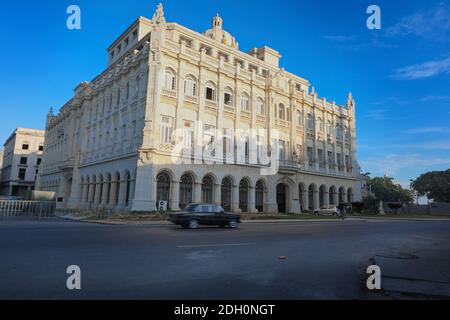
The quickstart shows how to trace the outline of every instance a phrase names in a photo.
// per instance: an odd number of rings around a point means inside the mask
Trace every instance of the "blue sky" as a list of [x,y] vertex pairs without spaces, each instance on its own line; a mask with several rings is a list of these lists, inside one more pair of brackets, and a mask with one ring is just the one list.
[[[273,47],[282,54],[281,66],[290,71],[309,80],[315,87],[319,95],[343,104],[349,91],[353,92],[357,104],[358,158],[363,170],[374,175],[389,174],[404,185],[423,172],[450,168],[450,1],[373,1],[355,0],[331,1],[327,0],[305,1],[254,1],[172,0],[163,2],[167,20],[179,23],[199,32],[209,29],[212,16],[218,11],[224,19],[224,28],[235,36],[243,51],[263,45]],[[151,17],[158,2],[147,0],[70,0],[42,0],[38,1],[2,1],[0,15],[0,35],[3,43],[0,52],[0,81],[1,111],[0,141],[4,141],[16,127],[44,128],[46,113],[51,106],[58,110],[71,96],[73,88],[81,81],[92,79],[105,68],[107,60],[106,49],[139,15]],[[71,3],[81,7],[82,30],[70,31],[66,28],[66,9]],[[382,30],[368,30],[366,8],[375,3],[381,8]]]

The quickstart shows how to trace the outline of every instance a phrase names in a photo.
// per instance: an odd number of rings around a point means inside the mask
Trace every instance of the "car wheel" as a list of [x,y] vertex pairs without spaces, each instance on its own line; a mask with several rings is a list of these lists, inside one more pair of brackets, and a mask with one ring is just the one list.
[[318,211],[314,212],[314,215],[319,216],[320,215]]
[[237,224],[236,220],[230,220],[228,224],[229,227],[233,229],[237,228],[238,226],[238,222]]
[[199,228],[199,224],[197,220],[190,220],[189,223],[189,228],[191,229],[195,229]]

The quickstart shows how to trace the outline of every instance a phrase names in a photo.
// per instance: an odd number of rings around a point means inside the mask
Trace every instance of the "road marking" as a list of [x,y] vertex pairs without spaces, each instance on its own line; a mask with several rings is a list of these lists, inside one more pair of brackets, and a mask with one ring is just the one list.
[[214,244],[196,245],[185,245],[177,246],[177,248],[193,248],[210,247],[223,247],[242,246],[246,246],[255,245],[255,243],[236,243],[234,244]]

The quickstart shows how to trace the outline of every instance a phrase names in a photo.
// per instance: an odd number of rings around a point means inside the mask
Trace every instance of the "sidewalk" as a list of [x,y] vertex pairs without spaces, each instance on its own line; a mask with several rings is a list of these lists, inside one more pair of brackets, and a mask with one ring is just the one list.
[[[263,223],[294,223],[317,222],[327,222],[342,223],[350,221],[357,221],[361,222],[372,221],[450,221],[450,218],[414,218],[400,217],[396,218],[388,217],[382,217],[352,216],[345,219],[344,221],[336,218],[322,218],[316,219],[312,218],[298,219],[264,219],[242,220],[242,224]],[[143,220],[111,219],[91,219],[87,216],[76,217],[69,215],[59,216],[63,219],[89,223],[112,225],[156,225],[154,226],[163,225],[170,225],[170,221],[153,221]]]
[[395,296],[396,294],[405,295],[411,298],[450,298],[450,271],[448,267],[450,264],[450,257],[443,257],[441,251],[437,250],[430,250],[416,254],[403,253],[390,255],[378,255],[373,258],[374,264],[379,266],[381,270],[381,287],[384,292]]

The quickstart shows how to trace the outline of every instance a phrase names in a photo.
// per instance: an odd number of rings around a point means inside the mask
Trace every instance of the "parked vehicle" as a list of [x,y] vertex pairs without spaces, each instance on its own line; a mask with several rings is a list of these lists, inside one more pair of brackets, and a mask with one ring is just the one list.
[[338,216],[339,214],[339,210],[337,206],[335,205],[326,205],[328,206],[324,206],[319,209],[314,211],[314,214],[318,216],[321,215],[327,215]]
[[174,213],[169,215],[169,221],[175,224],[180,225],[184,228],[197,229],[201,225],[215,225],[223,227],[227,226],[231,228],[237,228],[239,223],[241,222],[239,215],[227,213],[225,211],[221,206],[206,204],[191,204],[184,209],[182,213]]

